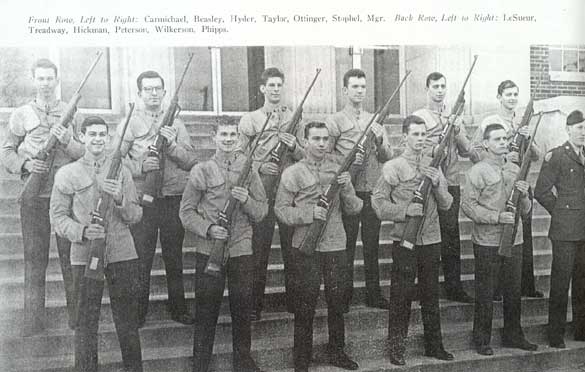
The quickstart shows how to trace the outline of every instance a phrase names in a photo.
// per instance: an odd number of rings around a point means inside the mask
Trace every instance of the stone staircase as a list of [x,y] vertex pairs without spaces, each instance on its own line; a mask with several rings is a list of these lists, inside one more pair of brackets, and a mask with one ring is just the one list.
[[[546,371],[552,368],[574,366],[583,362],[584,343],[574,342],[567,336],[567,350],[552,349],[547,346],[545,329],[548,299],[523,299],[523,323],[528,340],[541,344],[538,352],[533,353],[499,348],[500,332],[494,330],[495,357],[481,357],[474,352],[470,344],[473,318],[473,305],[440,300],[444,346],[455,354],[455,362],[443,362],[423,357],[422,320],[418,303],[414,303],[407,353],[407,366],[399,368],[390,364],[386,354],[388,312],[363,306],[365,291],[362,248],[359,241],[356,254],[354,303],[346,317],[346,350],[360,365],[362,371],[400,370],[405,371]],[[0,175],[0,300],[0,371],[52,371],[73,370],[73,332],[68,329],[63,286],[56,249],[52,246],[47,274],[47,330],[39,335],[23,339],[19,334],[22,320],[23,280],[24,265],[17,204],[15,199],[21,184],[17,178],[2,171]],[[150,310],[145,327],[140,330],[145,371],[189,371],[192,352],[192,328],[171,321],[165,309],[166,283],[161,252],[157,249],[152,272]],[[292,371],[292,357],[293,315],[286,313],[284,303],[283,268],[278,236],[275,232],[270,258],[265,310],[261,321],[253,323],[253,354],[261,368],[267,371]],[[534,262],[537,288],[548,295],[551,257],[551,246],[547,235],[550,217],[537,203],[534,212]],[[100,371],[116,371],[121,369],[119,348],[111,315],[109,298],[104,295],[99,333]],[[231,323],[226,291],[217,330],[212,368],[217,371],[231,371]],[[462,279],[467,293],[474,294],[474,264],[471,240],[471,221],[461,214],[460,219],[462,246]],[[209,157],[214,150],[210,136],[212,119],[199,119],[186,117],[193,143],[202,159]],[[384,295],[389,296],[391,259],[390,222],[383,222],[381,234],[380,263],[381,282]],[[187,234],[183,250],[186,296],[191,307],[194,299],[193,284],[195,250],[192,237]],[[315,343],[317,351],[327,340],[326,306],[321,295],[315,322]],[[392,122],[387,127],[392,143],[399,143],[400,127]],[[494,328],[502,328],[502,303],[495,303]],[[310,368],[319,372],[341,371],[333,367],[316,363]],[[533,165],[529,178],[533,183],[536,179],[539,165]],[[466,168],[470,166],[468,160],[464,162]]]

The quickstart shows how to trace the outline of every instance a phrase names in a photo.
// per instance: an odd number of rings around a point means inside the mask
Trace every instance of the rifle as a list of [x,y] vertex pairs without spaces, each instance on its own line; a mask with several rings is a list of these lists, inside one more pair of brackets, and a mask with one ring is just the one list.
[[[264,177],[264,185],[267,196],[269,200],[273,200],[276,192],[276,186],[278,185],[281,173],[286,164],[284,155],[288,148],[283,142],[279,141],[270,152],[270,157],[268,161],[277,164],[280,170],[277,175],[268,175]],[[313,87],[322,69],[317,68],[316,73],[312,81],[295,111],[292,117],[286,132],[290,134],[296,135],[297,129],[302,117],[303,107],[304,103]]]
[[[225,251],[227,247],[228,239],[224,240],[214,239],[213,246],[208,261],[203,273],[219,278],[226,260]],[[240,187],[244,186],[248,181],[253,162],[253,155],[259,143],[259,140],[265,129],[271,117],[272,113],[268,113],[264,124],[261,130],[256,136],[255,140],[251,145],[251,150],[235,185]],[[217,224],[222,227],[226,228],[229,232],[231,228],[232,222],[239,203],[240,202],[230,195],[223,208],[219,213]]]
[[[97,54],[95,59],[65,108],[62,117],[57,125],[67,128],[75,115],[78,103],[82,97],[80,93],[103,53],[100,50]],[[29,201],[40,194],[42,188],[47,182],[48,173],[41,173],[31,172],[23,187],[20,197],[23,201]],[[51,155],[55,147],[58,145],[59,141],[57,137],[52,134],[44,146],[33,158],[38,160],[47,161]]]
[[[95,280],[104,281],[104,273],[106,253],[106,238],[92,240],[89,247],[89,253],[85,267],[85,277]],[[134,103],[131,103],[128,113],[124,122],[124,128],[122,131],[122,135],[114,153],[108,174],[107,179],[111,180],[115,180],[120,172],[120,167],[122,163],[122,153],[121,148],[124,141],[124,134],[134,110]],[[112,196],[102,191],[94,209],[91,213],[91,224],[96,223],[105,227],[107,223],[106,218],[109,208],[113,201]]]
[[314,220],[310,226],[299,248],[301,252],[308,255],[312,255],[321,239],[333,208],[341,187],[337,182],[337,179],[340,174],[348,170],[355,160],[357,152],[364,153],[367,143],[373,139],[375,135],[369,130],[375,120],[378,124],[382,125],[389,113],[391,103],[410,73],[408,70],[402,80],[388,99],[383,106],[378,109],[374,114],[356,143],[345,157],[340,167],[325,190],[325,193],[320,195],[317,206],[327,209],[327,218],[325,221],[321,220]]
[[[519,206],[521,194],[519,190],[514,186],[506,204],[505,211],[514,213],[515,217],[515,221],[514,224],[504,224],[499,246],[498,254],[507,257],[512,257],[512,248],[514,245],[515,238],[520,215],[517,212]],[[528,154],[534,141],[535,135],[543,115],[541,113],[535,126],[534,132],[527,145],[522,158],[523,159],[518,173],[516,177],[515,181],[525,181],[528,175],[531,162],[531,160]]]
[[[141,202],[142,207],[152,207],[154,202],[155,198],[160,196],[163,180],[164,159],[163,153],[167,146],[167,139],[159,133],[156,136],[152,144],[148,148],[148,157],[155,157],[159,159],[159,169],[150,171],[146,173]],[[190,54],[189,58],[186,64],[174,94],[170,101],[170,104],[163,118],[161,128],[167,126],[172,126],[181,109],[178,102],[178,95],[182,86],[185,77],[194,55]]]
[[[517,152],[520,154],[519,159],[517,165],[521,165],[523,163],[523,159],[522,155],[525,154],[525,149],[528,139],[517,131],[516,132],[510,143],[509,148],[510,152]],[[534,104],[534,95],[532,95],[525,109],[519,128],[523,127],[528,126],[533,116],[534,110],[533,106]],[[542,80],[539,80],[534,92],[538,90]]]
[[[454,124],[457,119],[463,112],[465,100],[465,89],[477,60],[478,56],[476,54],[454,105],[452,112],[454,116],[450,117],[441,135],[441,139],[435,150],[435,154],[429,166],[439,169],[441,167],[446,157],[446,151],[454,132]],[[413,249],[416,244],[416,240],[418,236],[424,220],[424,215],[422,216],[407,216],[404,230],[400,245],[405,248],[409,249]],[[432,183],[429,177],[425,177],[414,192],[412,203],[418,203],[423,205],[423,211],[428,198],[431,188]]]

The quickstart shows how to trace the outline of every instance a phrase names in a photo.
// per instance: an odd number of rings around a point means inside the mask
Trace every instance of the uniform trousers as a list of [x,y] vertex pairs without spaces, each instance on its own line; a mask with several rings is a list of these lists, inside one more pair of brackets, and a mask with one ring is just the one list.
[[356,215],[342,215],[343,226],[347,237],[346,248],[347,259],[348,280],[346,284],[347,292],[346,297],[349,305],[352,301],[353,293],[354,260],[359,227],[361,222],[361,237],[363,244],[363,252],[367,300],[374,301],[381,297],[379,266],[379,236],[381,223],[371,205],[371,192],[356,192],[356,195],[363,200],[363,207],[360,213]]
[[444,290],[448,296],[455,296],[463,291],[461,280],[461,256],[460,239],[459,220],[460,198],[460,188],[458,184],[455,186],[448,186],[448,191],[453,197],[451,208],[445,211],[439,210],[440,228],[442,241],[441,246],[441,261],[444,278]]
[[[411,310],[411,302],[418,294],[422,308],[422,317],[424,329],[424,344],[426,352],[432,352],[443,349],[440,319],[439,304],[439,267],[440,243],[427,245],[416,245],[412,250],[400,246],[400,241],[395,241],[392,248],[391,296],[388,331],[390,351],[396,355],[403,355],[405,350],[405,341],[407,336]],[[416,276],[418,279],[418,293],[414,284]]]
[[[269,207],[267,216],[260,222],[253,226],[252,248],[254,253],[255,267],[253,290],[254,303],[253,304],[253,310],[260,313],[263,309],[264,303],[264,298],[267,276],[267,271],[269,259],[275,227],[276,219],[273,207],[275,202],[272,202]],[[278,222],[281,248],[281,252],[283,260],[285,277],[285,299],[287,311],[292,312],[293,302],[290,293],[293,273],[293,269],[291,253],[292,237],[292,230],[288,225]]]
[[566,327],[568,296],[569,285],[572,280],[571,289],[573,320],[575,331],[575,339],[585,341],[585,241],[562,241],[552,240],[552,249],[553,257],[551,269],[549,309],[548,334],[550,344],[563,342]]
[[473,331],[473,341],[476,346],[486,346],[490,344],[491,339],[493,312],[493,295],[499,279],[503,293],[503,305],[504,321],[503,338],[504,342],[514,343],[524,340],[524,336],[521,326],[521,296],[520,292],[521,284],[522,250],[521,245],[515,245],[512,249],[512,257],[506,257],[498,255],[498,247],[477,245],[473,244],[475,263],[475,307]]
[[217,278],[204,273],[209,256],[197,252],[196,259],[195,288],[195,317],[193,353],[194,359],[193,372],[208,372],[213,349],[216,327],[224,292],[226,277],[228,281],[230,312],[232,320],[233,358],[234,370],[241,370],[236,367],[250,358],[251,344],[251,322],[249,316],[252,304],[252,290],[254,267],[254,257],[250,255],[229,258],[221,273],[221,277]]
[[[20,207],[21,226],[23,239],[25,269],[24,286],[24,303],[23,330],[24,334],[31,334],[44,328],[45,314],[45,292],[46,274],[49,258],[51,227],[49,214],[50,198],[35,198],[30,201],[22,201]],[[75,325],[75,296],[73,290],[73,282],[70,259],[70,241],[56,234],[57,247],[65,289],[70,329]]]
[[294,347],[293,351],[295,368],[308,369],[313,351],[313,322],[321,285],[321,276],[325,285],[325,298],[327,302],[327,325],[329,333],[329,342],[328,347],[331,352],[343,351],[345,344],[345,325],[343,317],[346,301],[345,296],[346,292],[347,258],[345,251],[323,252],[316,252],[311,255],[304,254],[299,249],[293,249],[293,256],[295,271],[293,290],[295,305]]
[[169,196],[162,198],[156,198],[152,207],[144,207],[142,220],[130,228],[141,264],[140,281],[141,285],[139,317],[142,324],[148,312],[151,272],[158,239],[160,234],[162,254],[165,267],[168,292],[168,310],[174,317],[187,312],[184,293],[182,251],[184,235],[184,229],[179,218],[179,212],[181,196]]
[[[140,264],[138,260],[131,260],[107,264],[105,271],[113,318],[120,347],[125,371],[132,372],[142,372],[141,347],[138,326],[138,295],[140,288],[139,278]],[[98,328],[103,291],[105,282],[91,279],[84,277],[85,265],[73,265],[73,277],[76,291],[78,295],[78,322],[75,332],[75,370],[81,372],[94,372],[98,370]]]

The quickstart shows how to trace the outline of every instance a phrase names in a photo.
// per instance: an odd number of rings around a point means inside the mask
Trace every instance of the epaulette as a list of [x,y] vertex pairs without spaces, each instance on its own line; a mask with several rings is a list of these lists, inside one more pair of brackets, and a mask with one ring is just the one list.
[[549,161],[552,156],[552,150],[550,151],[545,154],[544,161],[547,162]]

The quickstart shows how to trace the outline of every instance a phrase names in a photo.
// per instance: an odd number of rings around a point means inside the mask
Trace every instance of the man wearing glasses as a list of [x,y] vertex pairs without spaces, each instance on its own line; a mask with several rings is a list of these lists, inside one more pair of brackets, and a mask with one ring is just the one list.
[[[132,117],[124,137],[123,154],[127,154],[125,164],[131,169],[138,193],[142,195],[146,173],[161,169],[163,176],[161,197],[156,197],[151,205],[144,207],[142,221],[132,227],[132,233],[141,265],[141,287],[139,313],[139,325],[144,325],[148,309],[150,274],[158,238],[160,237],[168,290],[168,299],[167,308],[173,320],[183,324],[193,324],[193,319],[185,304],[183,280],[182,249],[184,234],[184,229],[179,218],[179,210],[182,194],[191,168],[196,161],[189,135],[182,121],[176,118],[172,126],[161,126],[165,113],[162,103],[166,93],[163,79],[156,71],[145,71],[138,76],[137,81],[139,103]],[[161,135],[166,139],[167,145],[163,152],[164,164],[159,163],[159,157],[149,156],[148,147],[155,142],[157,135]],[[120,136],[123,124],[118,126],[118,136]]]

